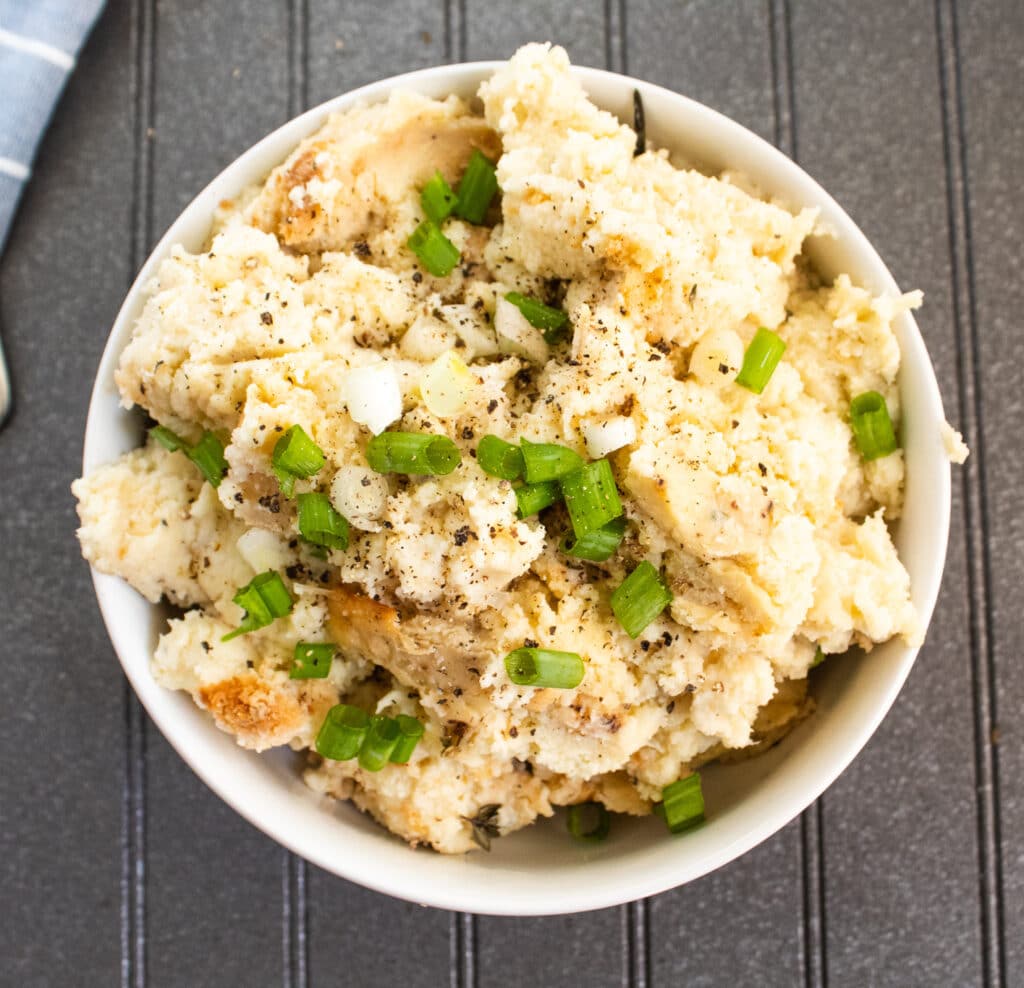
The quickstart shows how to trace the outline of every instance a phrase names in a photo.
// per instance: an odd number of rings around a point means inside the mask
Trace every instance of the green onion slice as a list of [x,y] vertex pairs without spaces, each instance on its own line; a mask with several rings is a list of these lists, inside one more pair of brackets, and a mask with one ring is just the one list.
[[277,572],[270,570],[255,576],[251,582],[237,592],[232,600],[246,612],[239,627],[222,637],[222,641],[227,641],[239,636],[269,625],[274,619],[288,615],[292,611],[293,601],[283,581]]
[[672,833],[681,833],[691,829],[704,821],[704,802],[701,785],[701,778],[697,772],[664,787],[662,805],[667,826]]
[[600,528],[589,533],[581,538],[577,538],[574,533],[567,533],[562,541],[561,547],[563,552],[570,556],[592,562],[602,562],[610,558],[616,551],[624,536],[626,525],[626,517],[620,516]]
[[745,352],[742,367],[736,378],[736,382],[756,394],[762,393],[786,349],[786,343],[775,333],[762,326],[757,331]]
[[517,512],[520,519],[528,518],[562,499],[562,491],[558,481],[548,481],[543,483],[533,484],[522,484],[514,488],[517,504]]
[[393,473],[442,476],[450,474],[461,462],[461,454],[453,441],[445,436],[402,432],[384,432],[371,439],[367,446],[366,457],[371,468],[379,473]]
[[546,342],[552,345],[556,343],[562,338],[569,323],[569,317],[564,311],[547,305],[537,300],[517,292],[510,292],[505,295],[506,300],[516,306],[531,325],[541,330]]
[[561,486],[576,537],[580,539],[599,529],[624,513],[609,460],[603,459],[587,464],[561,479]]
[[873,460],[887,455],[897,450],[897,443],[893,426],[884,398],[876,391],[868,391],[853,398],[850,407],[850,422],[857,447],[865,460]]
[[524,468],[523,475],[528,485],[559,479],[583,466],[582,458],[571,449],[562,445],[547,443],[533,443],[523,438],[521,448]]
[[336,647],[333,643],[322,643],[298,642],[295,646],[293,656],[293,663],[289,673],[289,678],[298,679],[326,678],[329,673]]
[[149,429],[149,435],[162,446],[166,449],[171,452],[188,449],[188,445],[181,437],[165,426],[158,425]]
[[424,733],[424,725],[416,718],[405,715],[398,715],[396,721],[399,731],[399,736],[396,744],[390,756],[390,762],[400,764],[407,764]]
[[456,215],[473,224],[479,224],[483,221],[492,200],[498,189],[495,166],[478,149],[474,149],[458,188],[457,202],[454,208]]
[[369,728],[358,753],[360,766],[369,771],[378,772],[389,760],[400,738],[401,731],[397,721],[389,717],[377,715],[370,717]]
[[347,549],[349,544],[349,528],[347,520],[334,508],[327,495],[319,492],[299,494],[297,499],[298,507],[298,526],[302,538],[309,543],[331,549]]
[[489,475],[508,480],[516,480],[521,477],[524,469],[523,454],[519,446],[509,443],[494,435],[489,434],[482,437],[477,448],[477,460],[482,470]]
[[334,760],[347,760],[357,756],[367,735],[370,725],[370,718],[362,709],[345,704],[338,704],[330,709],[316,737],[315,744],[317,752],[326,758]]
[[438,277],[445,277],[452,271],[460,259],[460,251],[441,231],[437,225],[430,220],[424,220],[407,240],[407,245],[417,257],[421,264],[431,274]]
[[167,427],[157,425],[151,428],[148,432],[153,439],[170,452],[181,451],[189,458],[213,487],[218,487],[228,467],[224,454],[224,446],[213,432],[205,431],[198,444],[191,445]]
[[825,658],[825,654],[820,645],[817,644],[814,657],[809,667],[811,669],[815,668],[823,662]]
[[314,476],[322,467],[326,459],[321,449],[299,425],[293,425],[280,437],[275,445],[272,456],[272,466],[279,481],[282,492],[289,497],[293,495],[295,479]]
[[428,219],[439,226],[451,213],[457,201],[457,196],[439,171],[435,171],[434,175],[426,184],[421,191],[420,199],[423,210]]
[[524,647],[515,650],[506,656],[504,662],[509,679],[516,685],[543,688],[572,689],[579,685],[585,675],[585,666],[581,656],[575,653],[532,647]]
[[186,454],[213,487],[217,488],[228,468],[227,462],[224,455],[224,447],[218,438],[210,431],[206,431],[196,445],[185,449]]
[[574,838],[581,840],[593,842],[600,842],[607,838],[610,831],[611,817],[606,807],[600,802],[593,801],[573,805],[568,808],[567,825],[568,829]]
[[629,636],[634,639],[671,603],[673,596],[652,564],[645,560],[639,564],[611,595],[610,603],[613,612]]

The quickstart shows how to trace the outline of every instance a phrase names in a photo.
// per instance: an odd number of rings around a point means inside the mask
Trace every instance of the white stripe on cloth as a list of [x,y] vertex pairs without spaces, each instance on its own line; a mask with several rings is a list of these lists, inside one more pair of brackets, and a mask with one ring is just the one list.
[[8,175],[22,182],[30,176],[30,170],[27,165],[6,157],[0,156],[0,173]]
[[8,31],[0,27],[0,45],[29,54],[49,62],[67,71],[71,69],[75,63],[74,57],[66,52],[49,44]]

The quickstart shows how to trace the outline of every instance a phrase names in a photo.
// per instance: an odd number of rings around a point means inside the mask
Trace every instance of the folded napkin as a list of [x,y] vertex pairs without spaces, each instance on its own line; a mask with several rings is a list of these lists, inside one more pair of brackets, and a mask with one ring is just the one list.
[[[2,253],[23,187],[30,175],[37,147],[83,42],[104,4],[104,0],[0,0],[0,249]],[[0,343],[0,427],[5,423],[11,406],[10,382],[2,347]]]
[[105,0],[0,0],[0,158],[0,252],[4,245],[22,189],[29,176],[36,149],[79,51]]

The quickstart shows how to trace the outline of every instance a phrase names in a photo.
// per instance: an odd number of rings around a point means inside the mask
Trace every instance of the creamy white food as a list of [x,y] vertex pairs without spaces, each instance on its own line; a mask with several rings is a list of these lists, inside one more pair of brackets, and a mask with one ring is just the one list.
[[[676,167],[661,150],[634,156],[636,134],[586,98],[561,49],[530,44],[481,87],[482,116],[454,96],[439,102],[406,92],[332,117],[242,202],[224,204],[206,252],[176,249],[160,267],[116,375],[123,400],[192,441],[210,429],[225,440],[228,473],[214,490],[184,455],[149,443],[76,482],[83,554],[99,570],[120,575],[148,599],[188,608],[170,621],[154,656],[153,674],[166,688],[185,690],[246,748],[310,748],[328,709],[338,702],[421,719],[427,730],[410,763],[372,772],[310,753],[305,779],[315,790],[350,800],[409,841],[456,853],[474,847],[470,818],[496,804],[496,830],[507,834],[564,805],[596,798],[616,812],[648,813],[664,787],[713,757],[764,747],[808,712],[807,675],[815,655],[921,636],[906,576],[887,527],[900,513],[904,466],[901,451],[865,464],[848,426],[850,397],[876,389],[898,423],[896,315],[919,304],[919,293],[877,299],[843,276],[823,285],[800,254],[817,217],[757,198],[731,180]],[[521,521],[511,483],[485,475],[473,454],[487,434],[564,444],[588,459],[610,457],[629,523],[623,545],[608,563],[582,564],[558,551],[568,521],[560,508]],[[418,191],[437,169],[455,187],[475,147],[496,161],[501,201],[482,226],[450,218],[443,227],[462,259],[447,278],[429,276],[405,243],[423,217]],[[298,538],[295,502],[281,494],[270,456],[281,433],[298,423],[325,452],[325,467],[295,489],[325,491],[352,525],[351,545],[320,560]],[[367,466],[365,445],[383,429],[448,435],[461,449],[462,465],[446,477],[381,476]],[[609,609],[609,594],[641,559],[662,571],[674,602],[634,641]],[[580,653],[586,663],[583,683],[567,691],[511,684],[502,659],[525,642]],[[244,613],[231,599],[257,572],[279,571],[297,604],[289,616],[225,643]],[[735,384],[745,348],[760,325],[778,332],[788,349],[761,396]],[[571,339],[551,347],[503,299],[512,290],[543,300],[570,314]],[[298,641],[334,641],[339,650],[326,679],[289,679],[293,648]]]

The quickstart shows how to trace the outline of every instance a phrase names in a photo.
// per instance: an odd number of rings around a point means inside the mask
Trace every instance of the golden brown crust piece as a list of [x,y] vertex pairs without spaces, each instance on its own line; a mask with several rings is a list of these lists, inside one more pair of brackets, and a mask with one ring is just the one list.
[[278,688],[252,673],[200,687],[197,698],[210,712],[221,729],[236,736],[243,746],[260,749],[287,742],[300,731],[306,718],[306,710],[294,693]]

